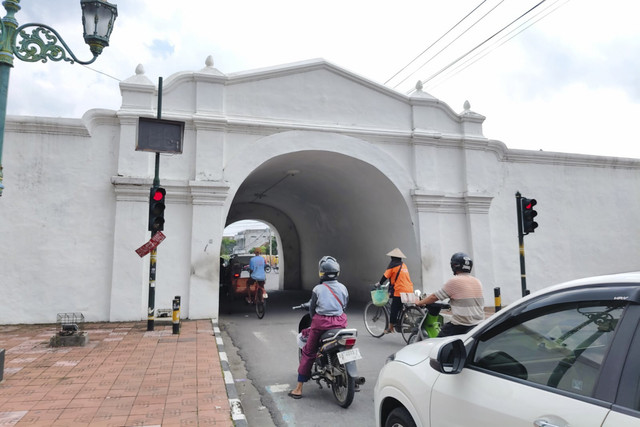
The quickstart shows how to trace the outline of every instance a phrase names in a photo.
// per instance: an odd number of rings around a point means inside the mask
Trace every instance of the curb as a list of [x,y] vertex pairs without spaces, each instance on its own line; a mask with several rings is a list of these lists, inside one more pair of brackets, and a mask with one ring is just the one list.
[[223,372],[227,396],[230,405],[231,417],[236,427],[248,427],[248,423],[244,414],[241,402],[239,398],[233,377],[225,350],[224,345],[217,322],[211,319],[214,335],[216,338],[217,348]]

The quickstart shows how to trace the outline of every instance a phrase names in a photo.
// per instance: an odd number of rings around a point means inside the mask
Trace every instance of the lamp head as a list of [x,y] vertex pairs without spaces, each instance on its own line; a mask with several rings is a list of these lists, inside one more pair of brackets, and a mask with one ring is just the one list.
[[117,14],[117,6],[104,0],[80,0],[83,17],[84,38],[94,56],[98,56],[102,52],[103,48],[109,45],[109,40]]

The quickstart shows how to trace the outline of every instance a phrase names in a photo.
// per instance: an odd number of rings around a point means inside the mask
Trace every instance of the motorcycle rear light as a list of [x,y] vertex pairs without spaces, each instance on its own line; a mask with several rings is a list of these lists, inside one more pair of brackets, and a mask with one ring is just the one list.
[[234,278],[236,278],[240,277],[240,274],[236,273],[234,274]]
[[344,344],[347,349],[348,349],[352,348],[355,344],[356,342],[356,338],[347,338],[345,339],[344,340]]

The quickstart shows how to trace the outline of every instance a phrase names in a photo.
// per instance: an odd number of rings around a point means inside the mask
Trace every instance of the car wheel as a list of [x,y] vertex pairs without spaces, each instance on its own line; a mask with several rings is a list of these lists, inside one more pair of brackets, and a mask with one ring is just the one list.
[[403,407],[398,407],[391,411],[385,422],[385,427],[416,427],[415,423],[408,411]]

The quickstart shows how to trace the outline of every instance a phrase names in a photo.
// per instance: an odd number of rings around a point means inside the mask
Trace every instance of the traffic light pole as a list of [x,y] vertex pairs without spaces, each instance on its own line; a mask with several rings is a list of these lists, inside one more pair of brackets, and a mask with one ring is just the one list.
[[[157,255],[157,248],[153,248],[150,254],[149,285],[148,286],[148,304],[147,327],[147,331],[153,331],[155,324],[155,285],[156,277]],[[159,188],[160,184],[159,175],[160,153],[156,151],[155,156],[155,173],[153,183],[153,189]],[[158,98],[158,105],[157,118],[161,120],[162,98],[162,77],[159,77]],[[153,238],[157,231],[151,230],[151,237]]]
[[521,193],[517,192],[516,194],[517,216],[518,228],[519,254],[520,263],[521,279],[522,297],[526,296],[528,293],[526,285],[525,259],[524,244],[523,222],[522,219],[521,197]]

